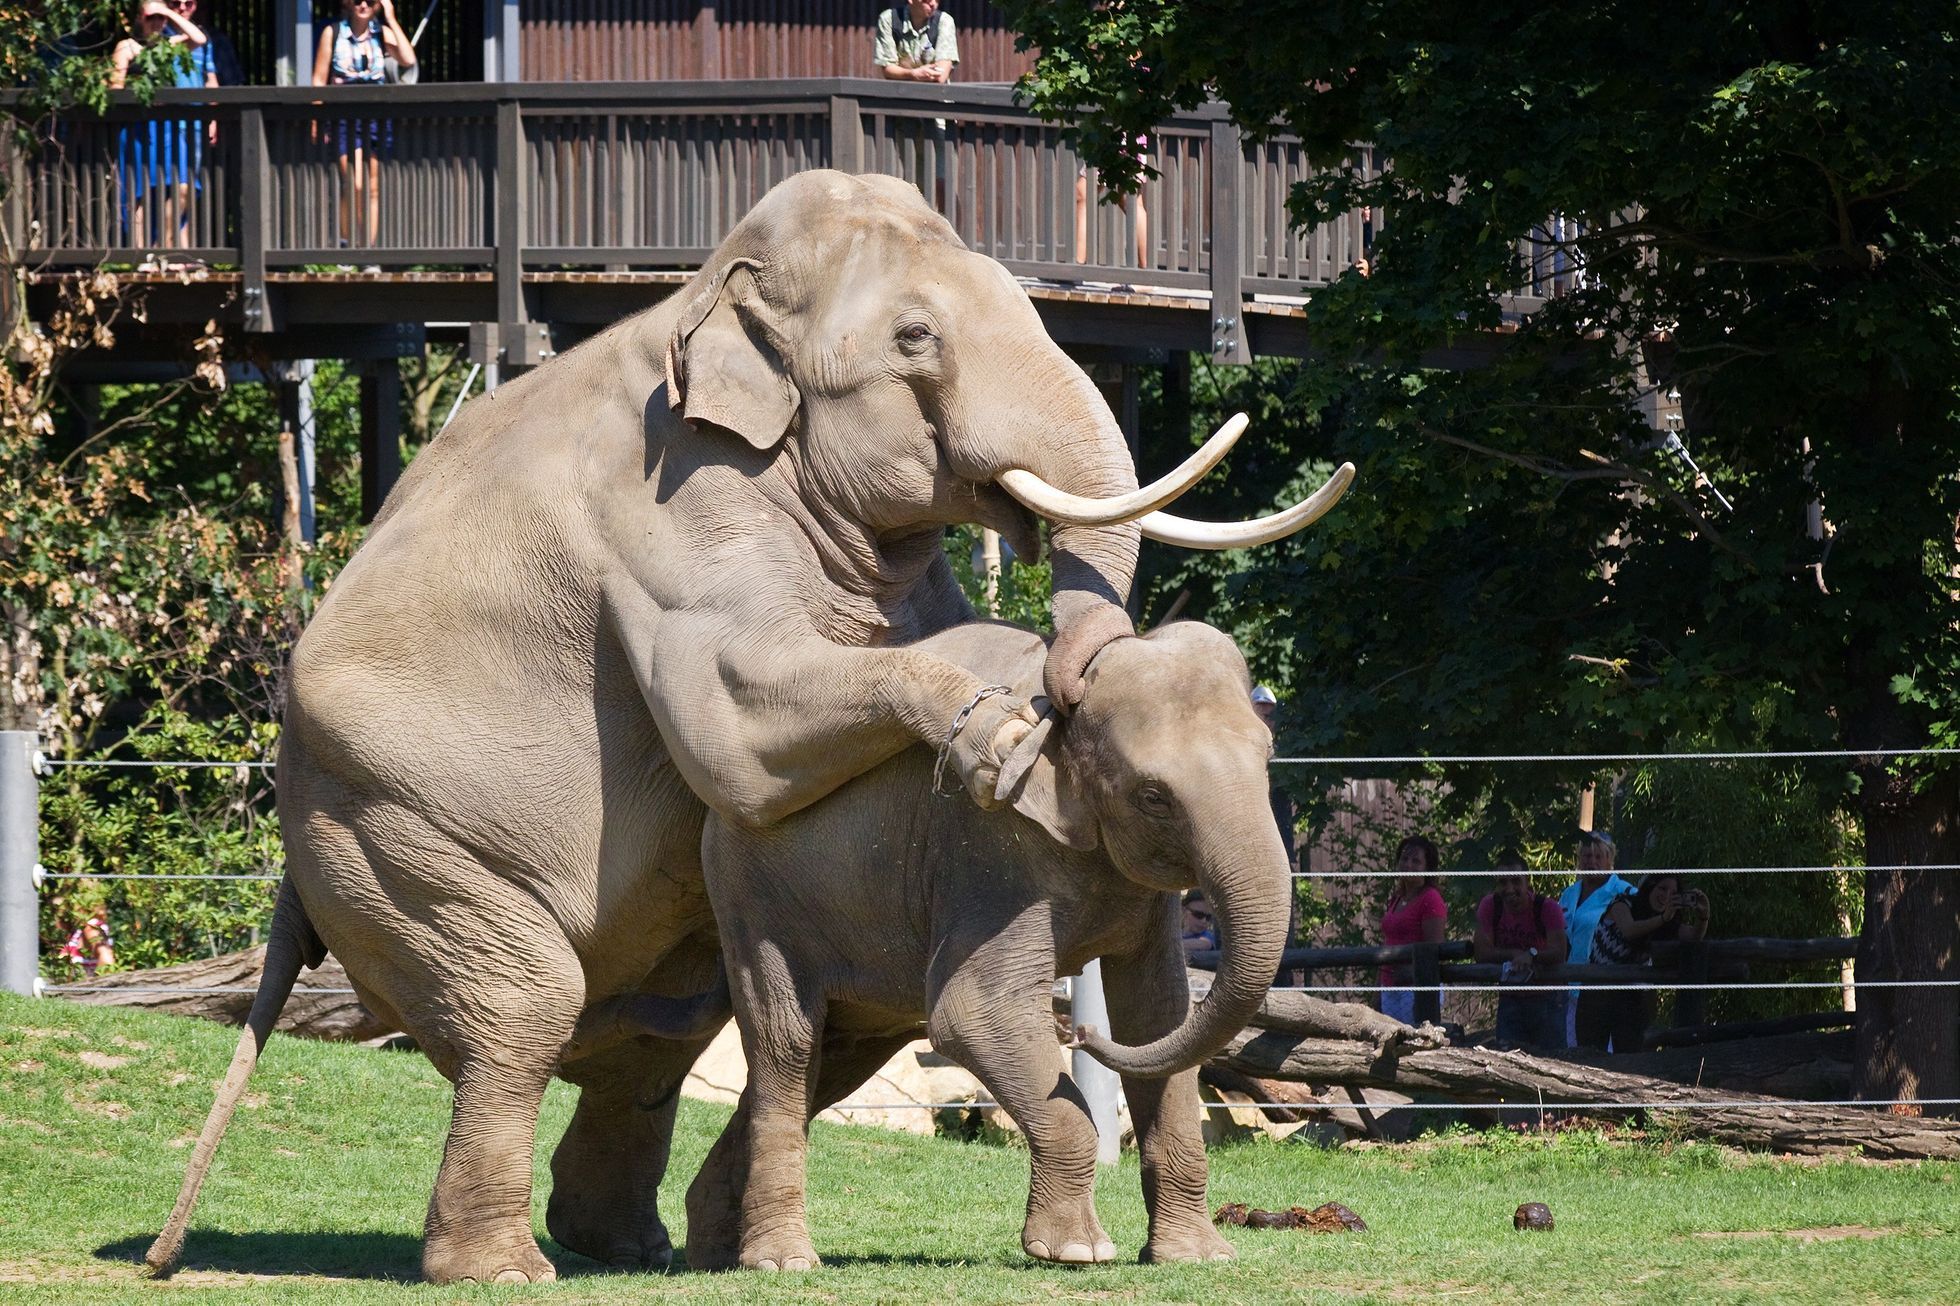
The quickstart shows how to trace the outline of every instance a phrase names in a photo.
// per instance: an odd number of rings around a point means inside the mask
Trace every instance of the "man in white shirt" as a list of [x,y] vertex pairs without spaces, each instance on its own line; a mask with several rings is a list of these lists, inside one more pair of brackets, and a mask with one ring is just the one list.
[[874,62],[882,76],[888,79],[948,83],[959,56],[955,26],[951,16],[940,12],[940,0],[911,0],[882,10],[875,25]]

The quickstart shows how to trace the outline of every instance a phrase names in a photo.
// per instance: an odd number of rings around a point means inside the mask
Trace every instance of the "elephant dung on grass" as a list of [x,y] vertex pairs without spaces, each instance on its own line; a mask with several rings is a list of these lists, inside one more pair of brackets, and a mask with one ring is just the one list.
[[1080,698],[1084,668],[1106,641],[1130,632],[1123,610],[1141,530],[1175,542],[1226,547],[1284,533],[1337,497],[1351,468],[1310,501],[1264,522],[1216,528],[1158,511],[1220,458],[1237,430],[1222,432],[1165,481],[1139,490],[1123,435],[1095,387],[1046,335],[1027,296],[1000,264],[968,251],[914,190],[894,179],[814,171],[787,179],[762,199],[679,294],[474,401],[412,463],[293,651],[278,767],[287,870],[258,999],[169,1221],[146,1260],[160,1274],[176,1263],[200,1180],[273,1018],[300,969],[331,948],[366,1006],[411,1034],[456,1089],[453,1118],[427,1219],[422,1272],[433,1282],[553,1279],[531,1229],[531,1158],[542,1091],[555,1073],[582,1087],[577,1111],[555,1155],[549,1230],[563,1246],[616,1265],[662,1267],[672,1254],[657,1207],[679,1081],[717,1023],[717,936],[698,860],[705,816],[765,827],[917,742],[939,745],[964,712],[947,764],[979,802],[990,802],[1002,759],[1034,728],[1025,694],[983,696],[980,677],[913,642],[971,617],[940,543],[947,524],[980,522],[1035,556],[1038,512],[1052,520],[1057,637],[1042,682],[1064,709]]

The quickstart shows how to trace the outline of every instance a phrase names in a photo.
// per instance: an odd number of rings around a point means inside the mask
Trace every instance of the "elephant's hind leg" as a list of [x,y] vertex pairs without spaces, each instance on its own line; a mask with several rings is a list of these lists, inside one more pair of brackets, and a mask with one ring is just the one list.
[[452,984],[442,1027],[445,1059],[454,1063],[455,1098],[451,1124],[426,1223],[422,1273],[430,1282],[541,1282],[556,1279],[556,1270],[540,1251],[532,1226],[532,1166],[540,1104],[562,1049],[573,1033],[582,1003],[583,985],[575,954],[544,911],[521,894],[496,895],[508,937],[525,940],[522,948],[487,962],[478,954],[472,979]]
[[551,1236],[565,1248],[619,1269],[666,1270],[674,1253],[658,1208],[658,1189],[667,1167],[680,1088],[690,1067],[711,1039],[691,1041],[633,1041],[565,1066],[560,1076],[580,1086],[580,1096],[574,1117],[552,1157],[553,1188],[545,1219]]

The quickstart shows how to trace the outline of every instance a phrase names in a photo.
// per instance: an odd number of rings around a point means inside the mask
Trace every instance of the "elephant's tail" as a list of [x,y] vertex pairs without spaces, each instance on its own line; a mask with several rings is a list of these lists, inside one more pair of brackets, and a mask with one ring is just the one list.
[[261,980],[234,1055],[191,1157],[182,1187],[165,1227],[144,1257],[148,1273],[159,1278],[175,1270],[201,1186],[258,1058],[289,997],[302,967],[317,966],[326,953],[289,878],[282,884],[273,919]]

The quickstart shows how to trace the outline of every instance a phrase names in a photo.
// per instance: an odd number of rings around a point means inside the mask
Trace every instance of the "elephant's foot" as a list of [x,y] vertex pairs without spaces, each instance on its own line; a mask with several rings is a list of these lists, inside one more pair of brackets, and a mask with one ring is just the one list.
[[1235,1249],[1200,1216],[1196,1224],[1154,1231],[1140,1253],[1139,1260],[1144,1263],[1190,1262],[1230,1260],[1236,1258]]
[[422,1265],[424,1279],[434,1284],[551,1282],[557,1278],[556,1268],[544,1256],[527,1230],[520,1246],[509,1240],[458,1235],[431,1238],[425,1243]]
[[778,1270],[807,1270],[819,1267],[821,1262],[805,1230],[787,1229],[744,1238],[738,1262],[744,1269]]
[[1078,1208],[1031,1212],[1024,1226],[1022,1240],[1024,1251],[1035,1259],[1066,1264],[1106,1263],[1115,1260],[1116,1248],[1100,1225],[1091,1203],[1085,1199]]
[[630,1207],[606,1209],[590,1200],[592,1193],[581,1193],[562,1201],[556,1190],[547,1209],[546,1226],[552,1238],[565,1248],[616,1269],[664,1272],[670,1269],[675,1255],[666,1228],[655,1214]]

